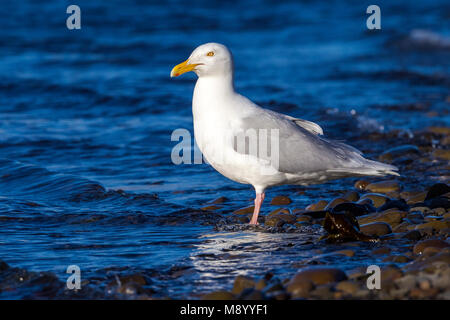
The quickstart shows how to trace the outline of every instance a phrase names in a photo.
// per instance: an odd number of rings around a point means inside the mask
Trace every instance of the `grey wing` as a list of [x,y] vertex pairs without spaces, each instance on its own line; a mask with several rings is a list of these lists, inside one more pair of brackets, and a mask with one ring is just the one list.
[[[271,161],[275,156],[278,160],[278,171],[285,173],[301,173],[326,171],[330,169],[337,169],[352,166],[360,166],[365,159],[360,156],[361,152],[341,142],[324,139],[318,136],[318,131],[317,126],[321,130],[320,126],[308,121],[311,125],[306,128],[293,121],[297,119],[282,115],[265,109],[262,109],[252,115],[242,119],[240,126],[241,132],[256,131],[258,136],[257,157],[259,158]],[[234,144],[234,149],[236,152],[248,154],[253,150],[247,146],[244,148],[239,148],[235,139]],[[261,145],[267,145],[267,151],[261,152]],[[265,134],[267,138],[266,142],[263,142]],[[311,128],[316,128],[316,130],[311,130]],[[248,139],[245,143],[249,143]]]
[[319,135],[323,135],[323,129],[317,124],[313,122],[302,119],[296,118],[290,117],[292,116],[283,115],[279,114],[280,116],[284,116],[287,120],[289,120],[293,122],[297,125],[305,129],[314,134]]

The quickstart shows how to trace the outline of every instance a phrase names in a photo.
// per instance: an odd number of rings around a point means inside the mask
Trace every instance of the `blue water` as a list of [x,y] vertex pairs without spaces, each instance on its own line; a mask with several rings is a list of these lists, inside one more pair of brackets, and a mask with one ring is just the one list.
[[[450,6],[448,1],[378,1],[382,14],[382,30],[368,31],[365,26],[367,3],[358,1],[321,3],[314,1],[241,1],[233,5],[219,1],[118,1],[78,0],[82,15],[81,30],[68,30],[65,25],[66,9],[72,1],[3,1],[0,7],[0,219],[0,258],[12,265],[35,271],[52,271],[65,280],[67,265],[78,264],[85,276],[101,275],[103,269],[114,267],[143,272],[150,269],[163,273],[179,265],[190,269],[188,275],[175,279],[165,279],[163,293],[172,296],[225,287],[236,274],[260,274],[273,269],[291,272],[290,262],[315,255],[306,244],[311,235],[263,234],[252,232],[217,232],[213,227],[218,218],[234,210],[251,204],[253,193],[250,187],[227,180],[207,165],[173,165],[170,156],[175,143],[169,139],[176,128],[192,129],[191,98],[196,76],[189,74],[170,80],[171,67],[186,59],[197,45],[211,41],[225,43],[234,53],[237,89],[264,107],[320,123],[329,137],[344,139],[374,157],[388,145],[369,145],[362,137],[368,133],[398,129],[407,133],[432,125],[449,125],[450,51]],[[269,190],[268,197],[287,193],[294,201],[293,207],[302,208],[320,198],[332,199],[336,191],[351,188],[352,180],[343,180],[312,187],[303,195],[294,194],[292,186]],[[219,213],[204,213],[199,208],[221,195],[230,200]],[[295,241],[294,249],[280,249],[286,241]],[[238,256],[218,259],[225,249]]]

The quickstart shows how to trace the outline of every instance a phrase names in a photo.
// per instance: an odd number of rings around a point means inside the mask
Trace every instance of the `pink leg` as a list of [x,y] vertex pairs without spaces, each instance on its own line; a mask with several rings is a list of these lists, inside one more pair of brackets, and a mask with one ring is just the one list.
[[257,193],[254,202],[255,203],[253,215],[251,219],[250,224],[255,225],[259,224],[258,223],[258,217],[262,203],[263,203],[265,197],[265,193]]

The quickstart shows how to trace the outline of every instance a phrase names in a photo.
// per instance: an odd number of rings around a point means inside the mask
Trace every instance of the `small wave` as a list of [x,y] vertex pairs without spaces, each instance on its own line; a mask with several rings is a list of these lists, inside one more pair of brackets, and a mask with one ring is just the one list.
[[153,194],[139,194],[139,195],[127,193],[121,190],[108,190],[99,183],[82,177],[69,174],[64,174],[53,172],[41,167],[7,159],[0,159],[0,193],[5,197],[13,197],[16,199],[22,199],[38,201],[49,201],[60,200],[72,202],[101,201],[107,201],[112,202],[116,205],[124,204],[144,205],[154,204],[159,201],[157,195]]
[[432,31],[423,29],[414,29],[409,32],[409,34],[393,41],[393,45],[402,49],[412,49],[449,50],[450,48],[450,37],[436,33]]

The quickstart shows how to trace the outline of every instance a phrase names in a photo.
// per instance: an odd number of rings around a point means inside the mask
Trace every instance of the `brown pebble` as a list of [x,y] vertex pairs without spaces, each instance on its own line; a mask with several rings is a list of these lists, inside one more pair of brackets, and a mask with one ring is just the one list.
[[415,226],[415,229],[418,230],[427,228],[431,228],[434,230],[440,230],[450,228],[450,221],[431,221],[429,222],[428,222]]
[[323,210],[327,205],[329,203],[325,200],[321,200],[316,203],[310,205],[304,210],[311,211],[319,211]]
[[405,263],[411,261],[411,259],[403,255],[397,255],[393,256],[393,257],[392,261],[398,263]]
[[[426,129],[429,133],[430,132],[440,135],[450,135],[450,127],[445,127],[431,126],[433,127],[429,127]],[[450,96],[447,97],[447,102],[450,102]]]
[[366,224],[374,222],[383,222],[387,223],[392,227],[394,227],[401,223],[404,217],[406,217],[407,213],[408,212],[400,211],[397,209],[393,208],[393,210],[390,209],[382,212],[367,215],[363,216],[357,218],[360,225]]
[[427,240],[424,240],[419,242],[415,245],[413,249],[413,253],[417,255],[423,253],[425,249],[425,248],[432,247],[441,248],[445,248],[450,247],[450,244],[445,241],[440,240],[436,239],[431,239]]
[[292,298],[302,298],[307,297],[309,292],[314,288],[312,281],[308,280],[309,279],[298,281],[300,280],[294,278],[288,283],[287,290],[290,294],[291,294]]
[[203,295],[201,298],[201,300],[234,300],[235,298],[235,297],[232,293],[225,291],[215,291],[217,292],[213,292]]
[[250,288],[254,288],[255,286],[255,281],[252,279],[248,277],[242,276],[237,276],[235,279],[232,291],[233,294],[238,295],[245,289]]
[[212,211],[217,210],[221,208],[220,206],[212,205],[208,206],[206,206],[201,208],[201,210],[206,211]]
[[426,197],[427,193],[427,191],[424,191],[420,192],[414,192],[416,193],[411,192],[409,195],[405,195],[406,197],[406,201],[408,205],[419,203],[424,201]]
[[[394,233],[398,233],[407,232],[411,230],[409,229],[411,225],[410,223],[405,221],[399,224],[392,228],[392,230]],[[419,234],[420,236],[420,233]]]
[[428,247],[424,249],[422,253],[423,256],[430,257],[441,252],[442,250],[442,248],[436,247]]
[[233,212],[233,214],[240,215],[244,215],[248,214],[253,213],[254,209],[254,206],[250,206],[248,207],[242,208],[237,210]]
[[274,210],[267,215],[270,216],[274,216],[280,214],[291,214],[290,210],[286,208],[278,208]]
[[353,250],[347,249],[343,249],[345,250],[340,250],[335,252],[335,253],[344,255],[348,257],[353,257],[355,255],[355,251]]
[[365,180],[359,180],[355,183],[354,187],[358,190],[365,190],[366,188],[366,187],[371,183]]
[[423,280],[419,282],[419,286],[421,290],[427,290],[431,289],[432,286],[429,280],[425,279],[426,280]]
[[221,204],[229,200],[227,198],[222,196],[222,197],[217,198],[211,201],[210,203],[213,204]]
[[369,205],[373,206],[374,204],[374,203],[371,199],[367,198],[363,199],[361,199],[356,202],[357,203],[363,205]]
[[301,215],[297,217],[296,221],[299,222],[307,222],[311,220],[312,218],[309,216],[305,215]]
[[310,293],[311,296],[316,297],[322,299],[328,300],[333,298],[334,294],[334,293],[329,285],[322,285],[318,286],[312,291]]
[[445,214],[446,213],[446,209],[442,208],[435,208],[431,210],[433,214],[440,216]]
[[342,198],[346,199],[347,201],[354,202],[358,201],[360,197],[358,193],[359,192],[353,191],[349,191],[345,193]]
[[419,207],[414,207],[410,209],[410,212],[421,212],[423,214],[427,214],[430,210],[431,212],[431,209],[427,207],[421,206]]
[[400,186],[398,182],[394,180],[389,180],[385,181],[382,181],[374,183],[372,183],[366,186],[366,190],[376,193],[385,193],[389,192],[398,191],[400,190]]
[[287,223],[291,223],[291,224],[297,221],[295,220],[297,219],[295,215],[283,213],[284,214],[278,214],[277,216],[282,220]]
[[336,289],[343,292],[347,294],[353,295],[357,290],[358,292],[359,287],[355,282],[349,281],[341,281],[336,285]]
[[367,235],[374,236],[381,236],[392,233],[392,231],[391,227],[388,223],[384,222],[372,222],[374,223],[365,224],[360,226],[360,231],[365,234]]
[[311,282],[316,285],[320,285],[329,283],[333,282],[342,281],[347,279],[346,274],[341,270],[336,268],[324,267],[309,267],[302,270],[294,276],[292,282],[299,282],[307,280],[313,281]]
[[403,271],[398,267],[394,265],[393,265],[385,267],[381,271],[381,276],[382,282],[389,283],[393,283],[391,282],[402,277],[403,275]]
[[380,207],[388,201],[391,199],[385,195],[384,195],[377,193],[369,193],[363,195],[358,202],[359,204],[362,200],[366,199],[370,199],[373,201],[373,205],[377,208]]
[[333,208],[339,204],[347,202],[347,200],[342,198],[336,198],[334,199],[328,203],[326,207],[325,206],[324,210],[328,210]]
[[291,203],[292,203],[292,201],[289,197],[285,196],[275,196],[272,200],[270,204],[273,205],[287,205]]
[[389,254],[391,251],[391,249],[387,247],[380,247],[382,248],[378,248],[371,251],[371,255],[382,255]]
[[284,225],[285,223],[286,222],[279,217],[277,216],[271,216],[266,219],[264,223],[266,226],[273,227],[280,227]]
[[265,279],[260,279],[257,283],[256,282],[255,289],[260,291],[264,289],[267,285],[267,283]]
[[145,279],[142,275],[138,274],[133,274],[131,275],[123,276],[119,278],[122,285],[126,284],[133,283],[140,285],[144,285],[146,284],[146,280]]
[[435,149],[432,154],[435,158],[443,160],[450,161],[450,150],[439,149]]
[[432,298],[437,294],[439,293],[439,289],[435,288],[432,288],[428,290],[422,290],[419,288],[413,288],[410,292],[409,296],[411,297],[409,298],[420,299],[428,299]]

